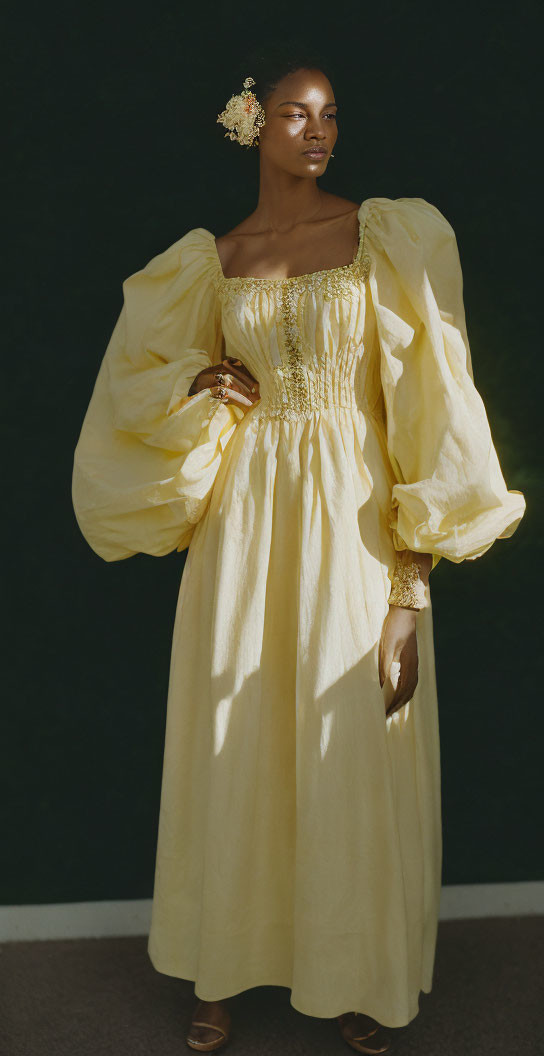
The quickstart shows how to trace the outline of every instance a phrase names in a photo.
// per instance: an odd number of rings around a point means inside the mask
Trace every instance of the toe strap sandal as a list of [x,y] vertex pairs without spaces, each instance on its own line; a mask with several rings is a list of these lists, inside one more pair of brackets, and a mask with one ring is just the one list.
[[[351,1036],[346,1033],[344,1028],[347,1017],[351,1015],[358,1015],[358,1012],[341,1014],[337,1017],[343,1039],[356,1051],[371,1056],[384,1056],[393,1052],[390,1036],[384,1030],[381,1024],[378,1024],[373,1028],[365,1033]],[[366,1045],[362,1043],[374,1037],[375,1039],[375,1044],[370,1043]],[[375,1036],[380,1032],[379,1037]]]
[[211,1029],[219,1033],[219,1037],[210,1041],[206,1042],[191,1038],[189,1033],[186,1037],[186,1042],[192,1048],[198,1051],[212,1051],[221,1047],[228,1041],[230,1036],[228,1032],[216,1024],[197,1020],[191,1020],[191,1027],[196,1026]]

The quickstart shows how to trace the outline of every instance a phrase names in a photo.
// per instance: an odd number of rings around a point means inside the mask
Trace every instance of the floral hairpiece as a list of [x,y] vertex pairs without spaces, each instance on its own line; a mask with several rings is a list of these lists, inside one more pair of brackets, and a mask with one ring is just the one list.
[[223,124],[228,130],[225,135],[245,146],[252,146],[258,136],[259,130],[265,123],[265,113],[263,108],[249,86],[256,83],[252,77],[247,77],[243,83],[244,91],[231,97],[225,108],[217,117],[217,122]]

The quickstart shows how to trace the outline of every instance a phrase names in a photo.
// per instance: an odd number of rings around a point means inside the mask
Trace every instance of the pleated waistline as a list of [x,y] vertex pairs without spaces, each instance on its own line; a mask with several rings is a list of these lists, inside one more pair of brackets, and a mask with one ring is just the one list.
[[358,408],[350,370],[334,373],[325,369],[321,372],[309,371],[296,361],[290,361],[288,371],[279,369],[274,372],[273,379],[267,377],[261,397],[256,415],[260,419],[274,418],[290,421],[306,420],[319,413],[349,411],[356,412]]
[[305,421],[321,414],[338,414],[348,412],[357,413],[360,409],[355,400],[347,402],[333,401],[321,401],[301,407],[287,401],[276,401],[260,399],[252,416],[260,421],[277,419],[290,422]]

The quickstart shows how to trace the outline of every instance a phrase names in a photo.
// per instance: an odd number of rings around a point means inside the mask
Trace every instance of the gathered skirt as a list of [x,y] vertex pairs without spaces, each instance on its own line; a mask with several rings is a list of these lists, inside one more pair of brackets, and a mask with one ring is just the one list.
[[378,674],[378,650],[395,556],[387,519],[391,491],[378,432],[362,413],[340,408],[304,421],[262,420],[248,413],[227,448],[206,515],[196,526],[182,577],[174,627],[149,956],[157,971],[193,981],[198,998],[218,1001],[260,984],[290,987],[292,1007],[314,1017],[332,1017],[352,1009],[396,1028],[416,1017],[420,990],[431,991],[439,906],[442,862],[439,741],[431,606],[417,614],[419,682],[411,702],[387,719]]

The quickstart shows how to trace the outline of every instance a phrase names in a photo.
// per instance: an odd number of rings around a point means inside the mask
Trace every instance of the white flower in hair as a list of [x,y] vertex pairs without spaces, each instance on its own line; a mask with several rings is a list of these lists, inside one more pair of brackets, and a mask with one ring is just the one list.
[[259,130],[265,123],[265,115],[264,110],[254,94],[250,89],[250,85],[257,83],[252,77],[247,77],[243,83],[244,91],[231,97],[225,108],[217,117],[217,122],[223,124],[228,130],[225,135],[245,146],[252,146],[258,136]]

